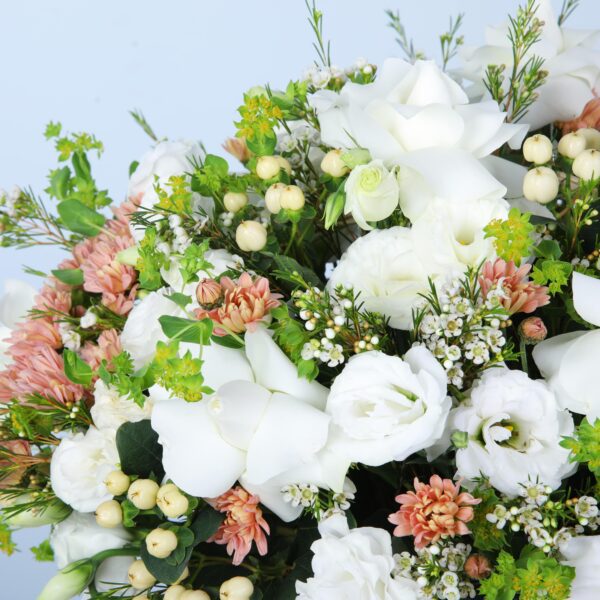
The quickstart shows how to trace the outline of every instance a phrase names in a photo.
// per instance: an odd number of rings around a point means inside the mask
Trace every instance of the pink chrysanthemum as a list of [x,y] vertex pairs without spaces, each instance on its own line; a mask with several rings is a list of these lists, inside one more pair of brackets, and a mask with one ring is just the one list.
[[600,129],[600,98],[596,97],[587,102],[583,109],[581,114],[574,119],[569,121],[565,121],[558,124],[561,127],[563,135],[582,128],[591,128]]
[[122,348],[117,330],[112,329],[104,331],[100,334],[96,343],[89,341],[85,343],[80,352],[81,358],[87,362],[96,371],[104,359],[110,365],[112,359],[122,352]]
[[[261,277],[254,279],[247,273],[243,273],[236,282],[227,277],[220,278],[220,282],[223,292],[223,301],[221,306],[208,311],[202,308],[197,310],[196,314],[199,319],[208,317],[216,324],[221,324],[234,333],[241,333],[247,330],[252,331],[259,323],[267,318],[269,311],[278,306],[281,295],[271,293],[268,279]],[[217,327],[214,331],[216,335],[222,336],[228,334],[225,329]]]
[[228,554],[233,556],[233,565],[240,565],[251,549],[254,541],[260,555],[264,556],[267,552],[267,539],[265,534],[270,534],[269,524],[265,521],[261,508],[259,506],[259,497],[249,494],[243,487],[237,486],[215,499],[212,503],[215,509],[226,514],[226,518],[219,528],[217,532],[209,541],[219,544],[226,544]]
[[474,514],[472,506],[480,503],[482,499],[477,499],[467,493],[460,493],[460,484],[455,484],[449,479],[443,479],[437,475],[432,475],[429,484],[422,483],[415,477],[414,484],[415,490],[397,496],[396,500],[401,506],[400,510],[389,516],[389,521],[397,526],[393,532],[395,536],[400,537],[411,535],[415,537],[415,548],[421,549],[445,536],[465,535],[471,533],[465,524],[473,519]]
[[536,309],[549,303],[550,299],[547,287],[535,284],[528,279],[528,274],[531,269],[531,264],[525,264],[518,268],[513,261],[507,262],[499,258],[493,262],[489,261],[484,264],[479,278],[482,294],[485,299],[490,291],[500,287],[504,294],[504,298],[500,302],[511,315],[520,312],[529,313],[534,312]]

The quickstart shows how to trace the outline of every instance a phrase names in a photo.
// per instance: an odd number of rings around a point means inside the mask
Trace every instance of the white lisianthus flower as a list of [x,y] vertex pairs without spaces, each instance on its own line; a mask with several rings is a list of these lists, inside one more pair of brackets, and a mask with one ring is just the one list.
[[327,411],[332,417],[332,449],[352,462],[357,462],[372,466],[378,466],[394,460],[403,460],[413,453],[430,447],[442,436],[451,406],[451,399],[447,396],[446,373],[430,351],[423,347],[418,346],[408,350],[403,359],[376,351],[366,352],[353,357],[334,381],[327,402]]
[[561,563],[575,568],[575,578],[572,583],[569,600],[597,600],[600,584],[600,535],[594,536],[578,536],[572,537],[564,544],[559,547],[562,557]]
[[524,372],[499,368],[486,370],[473,389],[468,402],[451,411],[448,432],[461,431],[467,434],[467,445],[456,450],[456,464],[458,474],[467,480],[474,480],[482,475],[488,478],[492,486],[508,496],[517,496],[522,489],[521,485],[529,480],[538,481],[555,489],[559,487],[562,479],[572,474],[577,466],[569,462],[569,451],[559,445],[562,438],[571,435],[574,429],[573,419],[569,413],[558,409],[555,397],[542,380],[530,380]]
[[391,326],[400,329],[410,329],[412,325],[412,310],[420,294],[428,290],[428,276],[435,278],[444,273],[431,272],[416,251],[414,236],[410,229],[402,227],[394,227],[387,229],[375,230],[356,240],[351,244],[332,273],[328,286],[333,291],[337,285],[352,286],[358,292],[366,310],[380,313],[390,318]]
[[[330,417],[324,413],[327,389],[316,382],[310,382],[298,376],[296,367],[279,348],[263,328],[245,335],[245,352],[226,349],[235,354],[235,360],[207,360],[202,367],[206,383],[222,382],[215,394],[194,404],[180,399],[162,399],[156,403],[152,416],[152,424],[163,447],[163,464],[168,477],[185,492],[200,497],[215,497],[225,492],[238,480],[247,490],[260,496],[261,502],[285,520],[294,520],[303,509],[285,503],[281,489],[284,485],[301,481],[341,491],[349,462],[329,453],[327,447]],[[218,462],[207,458],[219,456]]]
[[335,514],[319,523],[320,538],[312,544],[311,549],[314,554],[312,565],[314,575],[305,582],[300,581],[296,583],[297,600],[345,600],[349,598],[376,600],[416,600],[420,597],[417,583],[405,577],[392,577],[394,563],[390,533],[382,529],[370,527],[361,527],[350,530],[345,516]]
[[358,225],[366,231],[374,228],[367,223],[380,221],[390,216],[397,207],[399,199],[399,187],[395,171],[389,171],[379,159],[364,165],[360,165],[353,169],[345,183],[346,201],[344,211],[346,215],[351,214]]
[[94,427],[90,427],[86,433],[76,433],[64,438],[54,452],[52,458],[50,471],[52,488],[57,497],[76,510],[82,512],[93,512],[99,504],[112,498],[104,483],[106,476],[112,471],[116,470],[119,462],[119,458],[116,446],[114,431],[107,430],[101,431]]
[[15,326],[27,316],[27,312],[33,307],[36,291],[32,286],[18,280],[11,279],[7,279],[4,284],[4,290],[2,296],[0,296],[0,369],[8,365],[11,361],[10,357],[6,354],[9,348],[8,339]]
[[[536,16],[543,24],[541,38],[524,58],[525,61],[532,55],[541,56],[544,60],[543,69],[549,72],[546,83],[536,90],[537,98],[522,119],[524,123],[530,124],[533,130],[556,121],[571,120],[580,114],[585,104],[594,97],[594,91],[600,84],[600,30],[577,30],[559,26],[557,16],[550,0],[538,0]],[[487,65],[492,64],[500,65],[504,63],[509,73],[513,63],[512,49],[508,37],[508,23],[486,29],[486,44],[478,48],[465,48],[462,52],[464,65],[461,74],[475,83],[473,95],[481,95],[485,93],[483,79]]]
[[151,399],[147,399],[142,407],[136,404],[131,398],[121,396],[116,388],[106,385],[100,378],[95,382],[94,393],[94,404],[91,409],[90,412],[95,425],[98,429],[107,429],[115,432],[120,426],[126,422],[136,422],[150,418],[153,404]]
[[[573,412],[587,416],[591,422],[600,417],[600,399],[596,382],[597,358],[600,351],[600,330],[596,329],[565,333],[548,339],[535,346],[533,353],[534,361],[556,396],[560,406]],[[580,317],[594,325],[600,326],[600,280],[574,271],[572,278],[574,308]]]

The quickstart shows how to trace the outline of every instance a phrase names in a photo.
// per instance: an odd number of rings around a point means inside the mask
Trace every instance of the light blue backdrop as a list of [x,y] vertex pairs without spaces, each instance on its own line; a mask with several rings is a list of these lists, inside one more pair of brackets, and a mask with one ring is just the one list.
[[[99,185],[110,190],[114,198],[121,199],[126,192],[128,164],[143,153],[149,141],[128,115],[128,109],[141,108],[159,136],[200,138],[210,151],[218,151],[224,138],[233,133],[232,123],[244,89],[270,81],[275,88],[298,76],[313,60],[312,40],[303,0],[170,0],[105,0],[101,3],[82,0],[0,0],[0,187],[8,189],[14,184],[29,185],[39,192],[45,187],[47,171],[56,164],[53,151],[42,135],[46,122],[59,119],[68,131],[92,131],[105,143],[106,153],[95,169]],[[385,8],[399,9],[409,33],[428,56],[438,56],[437,34],[446,29],[449,14],[466,13],[463,31],[468,43],[481,44],[484,24],[501,22],[517,5],[519,0],[321,0],[327,37],[331,38],[333,62],[345,67],[362,55],[375,64],[398,52],[391,30],[386,30]],[[46,537],[46,529],[21,532],[16,537],[22,552],[8,559],[0,556],[0,597],[12,600],[33,600],[54,569],[48,564],[34,564],[28,548]],[[19,276],[22,263],[48,271],[59,261],[59,253],[48,250],[13,251],[0,248],[0,286],[6,278]],[[600,26],[596,0],[584,0],[569,25],[579,27]],[[562,0],[553,0],[558,9]]]

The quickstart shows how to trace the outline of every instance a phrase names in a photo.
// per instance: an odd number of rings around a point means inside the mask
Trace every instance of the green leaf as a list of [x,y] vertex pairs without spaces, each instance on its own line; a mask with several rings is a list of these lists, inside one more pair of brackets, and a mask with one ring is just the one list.
[[553,240],[543,240],[535,247],[535,251],[538,256],[542,258],[557,260],[561,257],[562,253],[560,246],[557,241]]
[[136,170],[139,165],[139,163],[138,161],[134,161],[130,164],[128,172],[130,178]]
[[59,136],[62,130],[62,126],[60,122],[55,123],[51,121],[46,126],[45,130],[44,135],[46,139],[50,139]]
[[193,320],[167,315],[163,315],[159,319],[163,332],[170,338],[185,342],[206,345],[210,343],[213,326],[211,319]]
[[345,205],[346,198],[344,190],[345,181],[341,183],[336,192],[328,196],[325,206],[324,213],[325,228],[329,229],[334,226],[342,213]]
[[150,420],[144,420],[137,422],[128,422],[121,425],[117,431],[116,438],[117,449],[119,453],[121,468],[127,475],[135,475],[145,478],[149,477],[152,472],[160,482],[164,476],[164,470],[162,464],[162,447],[158,441],[158,434],[152,429]]
[[190,527],[194,534],[194,544],[196,545],[207,540],[215,534],[226,516],[208,506],[198,512]]
[[66,228],[73,232],[86,236],[96,236],[101,230],[106,220],[104,216],[97,212],[87,207],[77,200],[64,200],[58,204],[57,209],[62,221]]
[[59,200],[63,200],[67,198],[69,191],[71,172],[68,166],[63,167],[63,168],[52,171],[49,177],[50,181],[50,186],[46,191],[50,196]]
[[82,152],[74,152],[72,159],[72,163],[76,176],[81,179],[88,182],[93,182],[91,175],[91,167],[86,155]]
[[275,132],[271,131],[266,134],[256,135],[251,140],[246,138],[246,143],[249,150],[258,156],[273,155],[276,147],[277,140]]
[[93,369],[74,352],[68,349],[64,349],[63,353],[64,369],[66,376],[73,382],[87,387],[91,385],[93,374]]
[[294,258],[283,255],[271,255],[279,270],[285,275],[291,275],[295,272],[299,273],[310,284],[321,287],[322,283],[318,276],[310,269],[302,265],[297,261]]
[[37,546],[29,548],[34,555],[36,561],[43,562],[50,562],[54,560],[54,553],[52,548],[48,539],[46,539]]
[[59,270],[52,270],[52,274],[60,281],[68,285],[74,286],[78,286],[83,284],[84,280],[83,273],[81,269],[61,269]]
[[241,348],[245,345],[237,339],[233,337],[228,335],[224,336],[219,336],[213,335],[211,337],[211,341],[216,344],[225,347],[230,348],[234,348],[236,349]]
[[226,160],[216,155],[211,154],[207,154],[204,161],[204,166],[213,169],[216,174],[222,178],[228,177],[229,166]]
[[175,292],[165,297],[172,301],[178,306],[183,309],[192,302],[192,298],[185,294]]
[[136,526],[135,522],[135,518],[139,515],[140,511],[129,499],[125,499],[121,504],[122,511],[123,517],[123,523],[124,527],[130,528],[134,528]]

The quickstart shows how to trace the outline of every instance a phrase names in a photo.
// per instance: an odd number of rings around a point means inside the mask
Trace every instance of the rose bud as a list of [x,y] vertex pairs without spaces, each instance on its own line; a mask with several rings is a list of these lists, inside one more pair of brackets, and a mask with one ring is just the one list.
[[577,132],[572,132],[562,137],[559,141],[557,149],[560,154],[568,158],[574,159],[582,152],[586,149],[587,144],[585,136]]
[[526,160],[537,165],[545,164],[551,160],[552,156],[552,141],[546,136],[541,134],[537,134],[526,139],[523,145],[523,155]]
[[156,528],[147,535],[145,539],[145,543],[149,554],[157,558],[163,559],[169,557],[178,545],[178,540],[176,534],[170,530],[160,528]]
[[127,497],[139,510],[148,510],[153,508],[156,504],[156,498],[159,487],[157,483],[149,479],[138,479],[131,484],[128,490]]
[[100,504],[96,509],[95,514],[96,521],[99,526],[106,528],[114,528],[121,524],[123,520],[123,515],[120,503],[114,500],[110,500]]
[[200,590],[187,590],[183,592],[179,600],[211,600],[210,596],[204,591]]
[[524,319],[519,326],[519,333],[525,342],[531,344],[536,344],[544,340],[547,336],[547,329],[541,318],[537,317],[529,317]]
[[231,155],[243,163],[247,162],[250,158],[251,154],[247,146],[244,138],[229,138],[223,143],[222,147]]
[[251,581],[247,577],[236,576],[224,582],[221,586],[219,592],[220,596],[220,600],[249,600],[254,591],[254,587]]
[[489,561],[485,556],[477,554],[472,554],[465,562],[464,570],[469,577],[473,579],[479,580],[487,578],[491,572],[491,566]]
[[155,578],[148,570],[142,560],[134,560],[128,570],[128,581],[133,588],[141,590],[147,589],[153,586],[156,582]]
[[248,204],[248,197],[246,193],[240,192],[227,192],[224,196],[224,205],[227,211],[235,213],[242,209],[242,208]]
[[223,298],[223,290],[221,285],[213,279],[209,278],[203,278],[198,284],[196,291],[196,297],[201,307],[209,310],[220,305]]
[[582,151],[575,159],[572,166],[574,174],[581,179],[586,181],[598,178],[600,177],[600,151],[592,149]]
[[297,185],[288,185],[281,190],[280,201],[281,208],[294,211],[302,209],[305,203],[305,197],[303,192]]
[[321,162],[321,168],[323,172],[333,177],[338,178],[343,176],[349,172],[349,169],[342,159],[342,151],[338,149],[334,149],[329,151],[324,157]]
[[163,600],[181,600],[182,595],[186,590],[182,585],[176,584],[178,585],[173,585],[167,588],[163,596]]
[[547,167],[537,167],[528,171],[523,180],[523,193],[526,198],[531,201],[537,202],[541,204],[546,204],[556,198],[559,190],[559,181],[558,177],[554,171]]
[[265,204],[270,213],[276,214],[280,212],[281,208],[281,204],[280,202],[282,190],[285,189],[286,185],[282,183],[275,183],[268,188],[265,194]]
[[267,242],[267,230],[262,224],[256,221],[244,221],[237,227],[236,234],[236,243],[241,250],[249,252],[262,250],[265,246]]
[[123,471],[119,470],[115,470],[108,475],[105,482],[108,492],[114,496],[118,496],[125,493],[128,489],[130,485],[130,478]]

